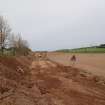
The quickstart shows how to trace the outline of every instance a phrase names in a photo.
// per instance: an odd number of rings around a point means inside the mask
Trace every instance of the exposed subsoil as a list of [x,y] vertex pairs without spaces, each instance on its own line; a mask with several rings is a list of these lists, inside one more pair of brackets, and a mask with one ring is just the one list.
[[105,105],[105,79],[97,76],[94,76],[91,74],[69,66],[64,66],[62,65],[45,58],[41,59],[34,59],[27,57],[12,57],[14,58],[1,57],[0,60],[0,105]]

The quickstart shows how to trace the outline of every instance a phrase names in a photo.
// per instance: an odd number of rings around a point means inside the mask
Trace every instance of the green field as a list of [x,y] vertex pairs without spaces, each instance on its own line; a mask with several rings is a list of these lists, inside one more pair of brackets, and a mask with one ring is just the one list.
[[71,49],[66,49],[56,51],[58,52],[67,52],[70,53],[68,52],[73,53],[105,53],[105,48],[101,48],[89,47],[85,47],[87,48],[83,48]]

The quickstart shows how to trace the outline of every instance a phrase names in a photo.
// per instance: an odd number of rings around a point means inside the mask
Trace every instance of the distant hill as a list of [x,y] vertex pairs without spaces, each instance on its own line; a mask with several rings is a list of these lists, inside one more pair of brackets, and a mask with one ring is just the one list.
[[100,44],[102,45],[90,47],[86,47],[73,49],[64,49],[58,50],[55,52],[62,52],[75,53],[105,53],[105,44]]

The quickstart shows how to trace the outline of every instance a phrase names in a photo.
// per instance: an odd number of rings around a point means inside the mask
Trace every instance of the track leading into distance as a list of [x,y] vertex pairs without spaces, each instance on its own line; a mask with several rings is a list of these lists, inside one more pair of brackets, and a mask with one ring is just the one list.
[[100,78],[101,77],[93,76],[93,75],[86,72],[84,72],[75,68],[70,67],[68,66],[64,66],[50,60],[45,56],[40,55],[34,59],[30,67],[31,71],[31,81],[37,88],[40,92],[40,95],[38,96],[42,97],[37,100],[37,105],[105,105],[105,80]]

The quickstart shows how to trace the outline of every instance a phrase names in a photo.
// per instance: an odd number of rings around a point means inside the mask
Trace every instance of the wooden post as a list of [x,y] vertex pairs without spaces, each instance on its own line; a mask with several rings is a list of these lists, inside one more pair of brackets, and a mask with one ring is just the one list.
[[0,41],[1,53],[3,56],[3,38],[2,40],[3,36],[2,30],[1,29],[0,36]]

